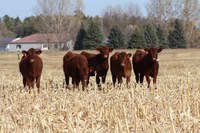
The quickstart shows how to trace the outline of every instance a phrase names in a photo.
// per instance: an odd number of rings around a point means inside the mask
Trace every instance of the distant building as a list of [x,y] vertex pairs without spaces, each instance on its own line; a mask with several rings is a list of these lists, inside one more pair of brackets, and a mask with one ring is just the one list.
[[68,35],[62,34],[63,35],[53,34],[33,34],[28,36],[27,36],[18,40],[13,41],[10,43],[9,43],[7,47],[8,51],[18,51],[18,48],[21,52],[23,50],[27,50],[31,48],[34,48],[44,50],[67,50],[65,49],[73,50],[73,45],[74,45],[72,40],[69,34]]
[[15,39],[13,38],[0,38],[0,51],[7,51],[7,45],[13,41]]

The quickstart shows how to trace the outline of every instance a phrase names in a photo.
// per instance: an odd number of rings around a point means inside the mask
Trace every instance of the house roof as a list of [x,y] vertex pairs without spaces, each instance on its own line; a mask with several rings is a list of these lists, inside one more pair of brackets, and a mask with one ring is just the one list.
[[8,44],[14,40],[14,38],[0,38],[0,46],[7,46],[7,44]]
[[57,34],[34,34],[27,36],[18,40],[12,42],[12,44],[16,44],[31,43],[51,43],[66,42],[68,39],[69,41],[69,35],[67,34],[59,34],[61,35]]

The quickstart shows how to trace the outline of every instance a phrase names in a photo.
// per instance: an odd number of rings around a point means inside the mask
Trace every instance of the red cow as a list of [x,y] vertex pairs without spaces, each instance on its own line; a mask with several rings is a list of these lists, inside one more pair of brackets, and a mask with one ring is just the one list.
[[19,68],[21,73],[23,77],[23,84],[25,88],[27,84],[29,88],[29,93],[31,93],[31,92],[30,88],[34,88],[34,84],[36,81],[36,86],[38,89],[38,93],[40,92],[39,87],[40,89],[40,83],[41,75],[43,67],[43,63],[41,58],[37,55],[39,55],[43,52],[41,50],[37,50],[37,49],[32,48],[27,51],[23,50],[22,52],[23,56],[19,64]]
[[95,74],[95,70],[96,72],[96,82],[99,87],[100,85],[100,77],[102,78],[102,82],[105,83],[106,78],[108,69],[109,67],[108,63],[109,53],[113,51],[113,48],[111,48],[106,46],[102,46],[95,49],[101,53],[97,54],[93,54],[85,52],[80,53],[86,57],[88,61],[88,65],[91,70],[89,76],[88,75],[88,80],[87,85],[89,82],[89,80],[90,76],[94,76]]
[[86,85],[89,71],[88,66],[88,62],[86,57],[82,55],[78,54],[75,54],[71,52],[68,52],[63,58],[63,69],[65,76],[66,85],[68,86],[69,84],[69,77],[72,77],[72,83],[74,86],[74,88],[79,86],[80,80],[82,83],[82,87],[83,91]]
[[158,53],[162,51],[162,48],[151,48],[147,49],[147,48],[143,50],[145,51],[137,50],[133,56],[132,60],[134,72],[135,73],[135,77],[137,84],[140,80],[141,85],[143,82],[144,76],[146,76],[146,78],[148,85],[148,89],[150,86],[150,77],[154,78],[153,79],[153,84],[156,85],[156,81],[158,73],[159,68],[158,57]]
[[111,56],[110,60],[111,70],[113,84],[115,87],[116,79],[118,79],[118,83],[122,84],[122,77],[126,78],[126,80],[127,86],[129,82],[130,84],[131,71],[132,69],[130,57],[133,55],[131,53],[121,52],[122,53],[116,52],[115,54]]

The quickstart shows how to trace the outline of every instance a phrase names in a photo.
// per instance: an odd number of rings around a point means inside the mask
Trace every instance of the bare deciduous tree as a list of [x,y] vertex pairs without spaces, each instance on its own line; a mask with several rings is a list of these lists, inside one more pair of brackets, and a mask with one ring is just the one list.
[[173,18],[174,14],[173,9],[173,0],[150,0],[148,6],[147,4],[147,9],[148,17],[150,17],[152,19],[154,20],[152,21],[159,22],[169,19]]
[[0,38],[9,37],[15,37],[15,36],[14,32],[8,30],[4,22],[0,19]]
[[[129,25],[129,23],[134,24],[134,21],[135,23],[140,16],[141,18],[141,11],[138,5],[135,5],[136,4],[132,3],[133,2],[129,3],[124,6],[116,5],[118,6],[109,6],[104,9],[102,14],[104,30],[105,34],[108,35],[110,31],[111,28],[115,25],[116,25],[121,29],[127,29]],[[127,33],[128,33],[128,31],[124,32]],[[125,37],[126,39],[126,34]]]
[[121,22],[123,14],[123,10],[122,9],[119,5],[115,7],[109,6],[104,9],[103,12],[102,18],[103,18],[104,31],[106,35],[108,35],[110,31],[111,28],[115,25],[119,25]]
[[68,34],[70,30],[72,30],[74,24],[78,24],[73,22],[75,22],[74,12],[77,10],[82,10],[83,6],[83,1],[81,0],[37,0],[36,14],[41,17],[40,25],[42,26],[40,30],[41,32],[49,34],[49,33],[53,33],[57,35],[58,41],[59,44],[62,39],[63,41],[63,36],[64,34],[67,42],[68,40]]
[[184,28],[186,32],[186,37],[189,44],[192,43],[192,37],[194,28],[197,23],[200,19],[200,1],[198,0],[150,0],[148,5],[147,6],[148,17],[152,19],[154,22],[158,23],[162,23],[165,21],[167,21],[178,18],[178,19],[182,20]]
[[131,2],[129,3],[126,5],[125,4],[124,10],[125,8],[125,13],[130,17],[138,17],[142,16],[141,10],[139,6]]

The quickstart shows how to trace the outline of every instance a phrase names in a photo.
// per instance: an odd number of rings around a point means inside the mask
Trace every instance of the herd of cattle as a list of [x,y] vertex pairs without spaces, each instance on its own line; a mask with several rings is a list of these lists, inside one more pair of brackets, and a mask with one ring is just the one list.
[[[87,86],[89,82],[90,76],[96,76],[96,83],[99,87],[101,83],[105,83],[108,69],[109,69],[109,55],[114,49],[106,46],[102,46],[95,49],[100,53],[96,54],[89,53],[84,51],[79,54],[74,53],[70,51],[66,53],[66,54],[63,58],[63,70],[65,77],[66,85],[69,86],[69,77],[73,78],[72,79],[72,83],[76,88],[81,81],[82,85],[82,89],[84,90],[86,86]],[[137,50],[134,54],[123,52],[116,52],[111,56],[110,61],[110,68],[114,87],[117,79],[119,84],[123,83],[122,82],[122,77],[126,79],[126,83],[129,84],[131,76],[132,67],[133,66],[133,70],[135,74],[135,78],[137,83],[143,83],[144,75],[150,88],[150,77],[154,78],[153,79],[153,84],[156,84],[156,80],[158,73],[159,66],[158,59],[158,53],[162,51],[162,48],[147,48],[143,50]],[[34,87],[35,82],[39,93],[41,75],[43,67],[43,63],[41,58],[39,56],[43,51],[36,49],[32,48],[27,51],[22,51],[23,55],[19,64],[19,68],[23,78],[23,83],[24,87],[28,86],[29,90],[29,94],[31,92],[31,88],[35,88]],[[131,65],[131,55],[132,57],[132,66]]]

